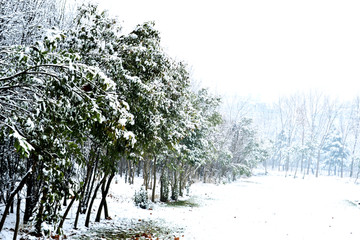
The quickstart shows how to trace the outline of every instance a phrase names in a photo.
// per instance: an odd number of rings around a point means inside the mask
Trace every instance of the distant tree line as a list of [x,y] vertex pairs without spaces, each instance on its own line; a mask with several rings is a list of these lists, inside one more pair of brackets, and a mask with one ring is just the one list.
[[358,179],[360,172],[360,151],[359,144],[360,122],[360,99],[356,97],[353,101],[343,102],[332,98],[320,92],[312,92],[295,94],[287,97],[281,97],[276,104],[270,105],[257,105],[254,109],[253,115],[259,129],[261,129],[262,136],[267,139],[271,147],[270,156],[264,163],[268,169],[284,171],[286,175],[292,175],[295,177],[304,177],[307,175],[314,175],[317,177],[321,175],[332,175],[342,177],[350,177]]

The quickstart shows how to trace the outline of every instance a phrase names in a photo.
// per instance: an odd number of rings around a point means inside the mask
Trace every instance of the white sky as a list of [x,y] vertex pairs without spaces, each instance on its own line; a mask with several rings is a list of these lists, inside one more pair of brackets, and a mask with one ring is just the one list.
[[145,21],[154,20],[161,33],[163,45],[171,55],[188,63],[193,68],[193,76],[215,92],[221,94],[249,96],[265,101],[275,101],[281,95],[312,89],[316,89],[347,100],[357,94],[360,88],[360,0],[218,0],[214,1],[192,0],[173,1],[169,0],[98,0],[100,4],[124,21],[124,27],[134,26]]

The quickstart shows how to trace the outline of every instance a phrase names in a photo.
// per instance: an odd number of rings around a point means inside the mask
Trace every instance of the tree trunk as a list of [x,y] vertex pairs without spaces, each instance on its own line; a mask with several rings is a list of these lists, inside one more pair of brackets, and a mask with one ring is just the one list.
[[103,205],[104,211],[104,217],[105,219],[109,219],[110,218],[108,210],[108,208],[106,199],[106,197]]
[[41,226],[44,220],[44,204],[46,201],[48,193],[48,189],[47,188],[43,188],[42,195],[40,202],[40,204],[38,212],[36,219],[35,228],[35,233],[40,236],[41,234]]
[[136,171],[135,163],[133,161],[132,166],[133,166],[132,170],[133,168],[132,177],[131,184],[134,184],[135,173]]
[[81,212],[82,204],[84,197],[85,193],[85,189],[86,189],[88,184],[90,175],[93,169],[92,170],[92,165],[91,163],[87,170],[87,174],[85,178],[84,184],[80,189],[80,195],[79,202],[78,206],[74,223],[74,229],[77,229],[78,219],[79,219],[79,215]]
[[303,173],[304,169],[304,153],[302,153],[301,156],[300,169],[300,173]]
[[88,187],[86,194],[86,200],[84,208],[82,213],[85,214],[87,210],[91,196],[91,195],[93,188],[96,178],[97,169],[98,163],[98,159],[95,163],[95,165],[93,171],[93,175],[91,183],[90,190]]
[[145,190],[149,189],[148,188],[148,182],[147,167],[147,160],[148,159],[144,158],[143,171],[143,181],[144,179],[143,184],[145,186]]
[[281,167],[282,157],[282,153],[280,149],[279,157],[279,161],[278,165],[279,163],[278,167],[278,171],[281,171]]
[[123,156],[120,160],[119,165],[120,165],[119,168],[120,176],[122,179],[123,175]]
[[352,160],[351,161],[350,176],[351,177],[353,176],[354,166],[354,159],[355,151],[357,147],[358,137],[358,126],[356,129],[354,142],[351,158]]
[[356,183],[359,177],[360,171],[360,167],[359,165],[358,169],[355,181],[354,182]]
[[104,182],[106,179],[106,175],[104,175],[104,176],[100,182],[99,182],[95,188],[92,199],[91,198],[90,204],[87,210],[87,214],[85,222],[85,226],[88,227],[89,227],[90,218],[93,204],[96,198],[97,193],[100,187]]
[[187,174],[187,168],[183,168],[185,169],[181,172],[180,171],[179,188],[179,196],[183,197],[183,192],[185,185],[185,181],[184,176],[188,175]]
[[66,192],[64,193],[63,206],[66,207],[67,206],[67,202],[68,194]]
[[148,183],[148,188],[152,190],[153,180],[152,176],[152,172],[153,168],[152,169],[153,165],[152,167],[151,162],[149,159],[149,167],[148,171],[149,169],[148,175],[148,179],[149,185]]
[[140,177],[141,163],[141,161],[139,161],[137,169],[136,173],[137,171],[137,177]]
[[350,178],[354,177],[353,176],[354,161],[354,157],[352,155],[351,159],[350,170]]
[[155,202],[155,197],[156,181],[156,156],[154,156],[153,172],[153,184],[152,195],[152,199],[151,197],[152,202]]
[[160,201],[163,202],[167,202],[168,200],[169,191],[168,180],[168,174],[165,172],[164,167],[163,167],[161,171],[160,184]]
[[[10,207],[10,213],[14,213],[14,201],[12,201]],[[14,189],[14,182],[16,181],[11,181],[10,186],[10,191],[11,193]],[[8,195],[10,195],[9,193]]]
[[101,215],[102,209],[103,208],[106,201],[106,197],[108,193],[110,186],[112,180],[115,175],[113,172],[109,177],[105,188],[105,181],[102,185],[102,197],[98,210],[96,217],[95,222],[100,222]]
[[[24,224],[27,224],[30,220],[33,214],[33,212],[38,202],[40,197],[40,193],[41,181],[37,179],[37,175],[39,174],[38,170],[36,166],[36,160],[33,156],[33,158],[28,159],[27,165],[28,169],[32,168],[32,173],[27,179],[25,185],[26,183],[26,190],[25,207],[23,219]],[[39,169],[43,168],[39,165]]]
[[131,186],[132,183],[131,181],[132,179],[131,173],[132,175],[132,170],[131,161],[128,159],[127,158],[128,170],[127,168],[128,181]]
[[21,191],[25,184],[28,178],[31,174],[31,171],[28,171],[22,179],[18,186],[19,187],[16,187],[14,191],[11,193],[5,208],[3,214],[3,215],[0,222],[0,231],[1,231],[4,225],[7,215],[8,215],[11,204],[14,200],[14,198],[19,191]]
[[316,175],[314,176],[318,177],[319,173],[320,160],[321,154],[321,150],[320,149],[322,148],[319,148],[318,153],[316,167]]
[[179,182],[177,174],[177,171],[174,171],[174,179],[173,177],[174,181],[172,187],[172,192],[171,199],[175,201],[178,201],[179,193]]
[[295,170],[294,175],[294,177],[295,179],[297,174],[299,162],[301,160],[297,159],[296,162]]
[[61,220],[59,224],[56,232],[57,232],[59,235],[62,228],[66,218],[72,206],[76,199],[75,196],[73,196],[63,215]]
[[204,171],[203,179],[203,183],[206,183],[207,179],[207,172],[205,167],[203,167],[203,173]]
[[16,218],[15,230],[14,231],[13,240],[16,240],[17,238],[19,228],[20,220],[20,211],[21,199],[19,193],[17,196],[17,203]]
[[340,169],[341,173],[341,178],[343,178],[343,169],[344,163],[344,159],[342,156],[341,161],[341,171]]

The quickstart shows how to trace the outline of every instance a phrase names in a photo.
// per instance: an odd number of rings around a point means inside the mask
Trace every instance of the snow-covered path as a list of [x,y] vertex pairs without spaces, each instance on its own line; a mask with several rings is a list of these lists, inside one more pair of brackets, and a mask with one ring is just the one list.
[[201,207],[168,207],[156,204],[151,212],[133,207],[129,186],[122,185],[118,188],[122,193],[117,193],[115,188],[113,194],[124,197],[117,213],[120,218],[136,219],[140,218],[146,221],[159,220],[167,225],[184,227],[184,236],[179,239],[207,240],[218,239],[262,239],[317,240],[322,239],[331,240],[360,239],[360,206],[352,203],[360,199],[360,187],[347,179],[342,179],[331,177],[307,177],[303,179],[276,175],[274,176],[255,176],[248,179],[242,179],[234,183],[221,185],[197,183],[191,187],[191,199],[199,203]]
[[210,195],[213,200],[204,200],[205,206],[193,210],[193,214],[184,214],[183,220],[189,227],[184,236],[188,239],[304,239],[360,239],[360,209],[347,201],[360,200],[360,190],[359,186],[337,179],[324,177],[317,179],[300,179],[286,178],[282,176],[272,177],[253,177],[247,180],[242,180],[232,184],[217,186],[200,184],[194,186],[193,192],[205,198]]

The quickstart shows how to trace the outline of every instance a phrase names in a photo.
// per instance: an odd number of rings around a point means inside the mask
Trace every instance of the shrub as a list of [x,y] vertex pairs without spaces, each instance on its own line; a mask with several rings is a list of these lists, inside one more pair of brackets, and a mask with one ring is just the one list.
[[142,185],[139,192],[135,191],[134,200],[135,205],[138,206],[143,209],[147,209],[149,205],[148,195],[146,190],[145,189]]

